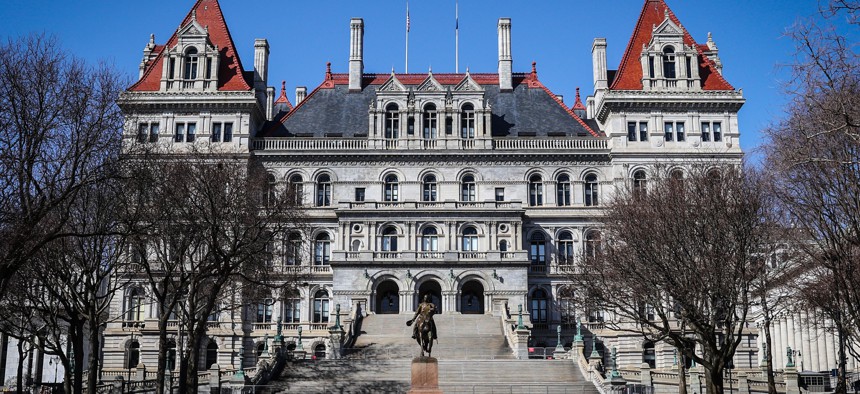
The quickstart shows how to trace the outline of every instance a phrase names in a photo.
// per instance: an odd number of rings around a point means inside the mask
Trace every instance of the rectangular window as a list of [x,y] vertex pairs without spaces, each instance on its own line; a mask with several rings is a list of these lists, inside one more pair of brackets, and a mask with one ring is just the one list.
[[271,299],[266,299],[261,302],[257,304],[256,323],[270,323],[272,320],[272,316],[273,304]]
[[637,136],[639,141],[648,141],[648,129],[647,122],[628,122],[627,127],[627,137],[628,141],[633,142],[637,141]]
[[187,142],[191,143],[195,141],[196,129],[196,123],[188,123],[186,129],[186,142]]
[[168,79],[174,79],[175,73],[175,65],[176,63],[175,58],[171,58],[169,62],[169,68],[168,75]]
[[138,142],[143,143],[147,142],[148,138],[149,126],[147,123],[141,123],[139,125],[137,138]]
[[446,129],[446,134],[450,134],[449,135],[453,133],[453,119],[450,117],[446,117],[446,121],[445,125]]
[[685,141],[685,127],[684,122],[664,122],[664,137],[666,142],[676,141],[681,142]]
[[648,123],[646,122],[639,122],[639,127],[640,141],[647,141],[648,139]]
[[500,202],[505,200],[505,197],[504,188],[495,188],[495,201]]
[[407,134],[412,135],[414,134],[415,122],[415,118],[410,116],[407,120]]
[[212,71],[212,59],[207,57],[206,59],[206,63],[205,78],[208,79],[206,80],[211,79]]
[[546,246],[543,241],[531,241],[530,256],[531,264],[536,265],[546,265],[546,256],[545,252]]
[[719,122],[715,122],[712,124],[713,132],[713,141],[718,142],[722,141],[721,123]]
[[222,125],[221,123],[216,122],[212,124],[211,142],[220,142],[221,139]]
[[223,126],[224,127],[223,132],[223,139],[222,137],[223,142],[232,142],[233,130],[232,123],[226,122],[225,122]]
[[628,130],[627,138],[629,142],[635,142],[636,140],[636,129],[637,125],[636,122],[628,122],[627,126]]
[[668,142],[673,141],[674,137],[674,127],[673,123],[669,122],[665,122],[667,123],[664,123],[664,140]]
[[676,125],[676,141],[681,142],[685,141],[685,126],[683,122],[677,122]]
[[149,135],[149,141],[153,143],[158,141],[159,135],[159,123],[152,123],[150,124]]
[[300,312],[300,299],[285,299],[284,302],[284,316],[283,323],[299,323],[301,319]]
[[655,56],[649,56],[649,76],[650,78],[654,78],[655,76],[654,57]]
[[702,122],[701,125],[701,138],[703,142],[709,142],[711,134],[710,133],[710,123],[706,122]]
[[692,78],[692,58],[689,56],[687,56],[686,59],[686,77],[688,78]]
[[183,123],[178,123],[176,124],[175,133],[175,142],[178,143],[184,142],[185,132],[185,124]]
[[361,202],[365,201],[365,188],[356,188],[355,191],[355,196],[354,200],[357,202]]

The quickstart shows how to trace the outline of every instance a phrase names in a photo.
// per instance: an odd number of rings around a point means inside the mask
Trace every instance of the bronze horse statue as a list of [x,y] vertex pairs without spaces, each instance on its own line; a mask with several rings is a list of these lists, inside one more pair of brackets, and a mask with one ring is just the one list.
[[423,357],[426,351],[428,358],[431,354],[433,342],[437,338],[436,326],[432,316],[436,313],[436,306],[430,300],[430,294],[425,294],[422,301],[419,305],[413,318],[406,322],[409,327],[414,323],[412,339],[415,339],[421,348],[421,357]]

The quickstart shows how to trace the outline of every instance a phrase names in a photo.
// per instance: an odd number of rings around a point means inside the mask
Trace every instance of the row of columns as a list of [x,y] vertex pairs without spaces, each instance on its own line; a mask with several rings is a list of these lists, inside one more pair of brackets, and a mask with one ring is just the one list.
[[[352,222],[341,222],[339,226],[343,248],[352,250],[351,242],[358,238],[364,240],[370,251],[382,251],[382,242],[381,225],[377,222],[363,223],[367,230],[367,235],[360,237],[350,236]],[[438,225],[443,227],[437,236],[439,240],[439,246],[438,251],[460,251],[462,243],[462,234],[458,229],[461,222],[447,221]],[[405,247],[398,247],[400,251],[415,250],[421,250],[421,245],[419,241],[421,237],[419,230],[420,224],[414,221],[405,223],[403,234],[398,234],[398,238],[405,238],[406,242]],[[484,226],[487,230],[484,235],[479,231],[478,236],[479,240],[487,238],[487,244],[479,247],[480,251],[497,250],[499,237],[498,222],[489,222]],[[512,239],[513,245],[508,246],[508,250],[518,250],[514,245],[522,245],[522,222],[514,222],[512,228]]]
[[[832,323],[829,319],[818,320],[815,315],[807,311],[798,311],[773,319],[771,325],[774,365],[777,370],[783,368],[788,361],[786,351],[788,347],[800,353],[793,356],[796,365],[799,370],[817,371],[827,371],[838,367],[838,335],[834,332]],[[852,357],[848,357],[847,364],[848,370],[856,370],[860,365]],[[764,343],[765,335],[759,335],[760,341]]]

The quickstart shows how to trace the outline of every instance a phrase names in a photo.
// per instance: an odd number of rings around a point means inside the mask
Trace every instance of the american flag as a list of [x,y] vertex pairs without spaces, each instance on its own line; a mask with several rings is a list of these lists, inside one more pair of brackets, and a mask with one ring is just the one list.
[[409,13],[408,1],[407,3],[406,10],[406,31],[409,32],[410,30],[411,23]]

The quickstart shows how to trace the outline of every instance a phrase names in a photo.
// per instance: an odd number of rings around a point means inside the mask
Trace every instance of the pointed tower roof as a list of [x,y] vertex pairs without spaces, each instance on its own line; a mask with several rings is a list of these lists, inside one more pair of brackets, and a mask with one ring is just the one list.
[[573,107],[571,109],[575,111],[580,110],[584,111],[588,109],[586,108],[581,100],[580,93],[580,89],[578,86],[576,89],[575,103]]
[[292,109],[293,107],[286,94],[286,92],[285,81],[282,81],[282,85],[280,93],[280,96],[273,102],[276,104],[282,104],[286,105],[286,110],[288,111]]
[[[195,21],[208,30],[209,40],[217,47],[220,54],[218,74],[218,91],[246,91],[251,90],[251,85],[246,79],[240,59],[219,4],[217,0],[198,0],[180,24],[180,29]],[[178,43],[177,30],[164,46],[156,46],[157,54],[152,61],[147,62],[143,77],[128,89],[131,91],[159,91],[162,74],[165,50],[173,47]]]
[[[615,90],[643,90],[642,82],[643,72],[640,59],[643,47],[651,43],[653,27],[661,24],[667,15],[672,22],[680,26],[680,22],[664,0],[645,0],[641,13],[610,89]],[[703,53],[701,44],[697,44],[690,34],[684,28],[684,44],[695,47],[699,56],[699,74],[702,80],[702,90],[734,90],[731,84],[727,82],[717,70],[713,62]]]

